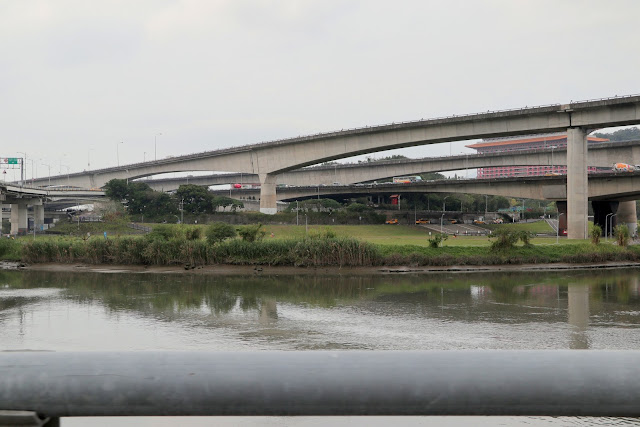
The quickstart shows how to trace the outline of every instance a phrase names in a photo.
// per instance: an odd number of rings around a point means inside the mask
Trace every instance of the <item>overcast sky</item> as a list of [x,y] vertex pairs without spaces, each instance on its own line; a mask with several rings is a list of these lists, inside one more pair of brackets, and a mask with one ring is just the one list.
[[[0,157],[27,154],[27,167],[36,166],[38,176],[54,173],[110,166],[153,159],[156,136],[158,158],[325,131],[392,122],[639,93],[640,1],[509,0],[322,1],[200,0],[72,1],[2,0],[0,8]],[[447,154],[451,148],[428,146],[407,152],[414,157]],[[465,143],[458,143],[451,150],[459,153]]]

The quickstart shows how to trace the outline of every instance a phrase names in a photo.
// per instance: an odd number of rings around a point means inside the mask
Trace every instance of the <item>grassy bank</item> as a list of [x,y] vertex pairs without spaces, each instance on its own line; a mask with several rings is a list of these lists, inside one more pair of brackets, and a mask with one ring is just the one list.
[[379,262],[379,251],[371,244],[348,238],[284,240],[270,240],[251,242],[236,239],[209,245],[205,240],[191,240],[175,238],[168,240],[157,240],[140,237],[122,237],[108,240],[100,239],[92,239],[85,241],[77,239],[41,240],[26,240],[20,244],[22,261],[33,263],[51,262],[66,263],[79,262],[93,264],[151,265],[181,265],[190,266],[224,264],[249,265],[316,266],[371,266]]
[[4,259],[17,259],[30,263],[41,263],[45,262],[138,265],[183,265],[189,267],[220,264],[319,267],[324,266],[417,266],[486,265],[561,263],[597,263],[611,261],[640,261],[640,248],[634,247],[625,248],[607,244],[595,245],[584,243],[553,245],[518,246],[507,251],[493,252],[486,246],[450,246],[435,248],[409,244],[379,244],[367,242],[350,237],[338,236],[334,237],[272,238],[251,242],[235,239],[212,244],[203,239],[172,238],[165,240],[142,237],[130,236],[110,239],[94,238],[87,240],[69,238],[45,239],[25,239],[21,241],[4,240],[0,246],[0,257]]
[[[467,236],[451,237],[440,247],[430,247],[429,240],[436,234],[422,227],[389,225],[294,226],[270,225],[262,228],[265,237],[256,241],[246,241],[239,238],[207,241],[205,237],[207,228],[199,225],[155,225],[153,233],[143,235],[119,235],[105,239],[98,228],[79,234],[83,237],[65,236],[27,236],[18,240],[0,239],[0,259],[38,263],[44,262],[140,265],[181,265],[190,266],[225,264],[237,265],[303,266],[308,267],[331,266],[412,266],[491,265],[559,263],[595,263],[611,261],[640,261],[640,247],[625,248],[606,243],[594,245],[586,241],[560,239],[557,245],[555,237],[532,238],[530,245],[519,244],[507,250],[495,251],[490,248],[494,240],[484,236]],[[513,225],[503,225],[503,229],[511,229]],[[547,226],[545,221],[537,227]]]

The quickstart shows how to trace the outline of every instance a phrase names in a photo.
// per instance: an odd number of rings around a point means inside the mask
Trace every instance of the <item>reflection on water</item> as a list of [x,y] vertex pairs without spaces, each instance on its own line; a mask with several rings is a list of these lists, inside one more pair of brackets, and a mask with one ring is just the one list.
[[339,275],[241,276],[124,274],[23,272],[0,272],[0,341],[3,349],[94,350],[150,350],[155,349],[228,350],[281,349],[564,349],[608,348],[640,349],[640,334],[636,334],[640,321],[639,271],[624,271],[517,274]]
[[[0,350],[205,350],[422,349],[640,349],[640,270],[618,270],[601,272],[532,273],[520,274],[334,275],[243,276],[70,273],[26,272],[0,272]],[[219,417],[214,425],[278,425],[299,426],[340,425],[408,425],[497,425],[558,426],[639,425],[638,420],[625,418],[479,417],[380,417],[370,418],[334,417],[319,418],[309,417]],[[211,418],[171,418],[63,419],[64,426],[96,425],[113,426],[138,425],[212,425]]]

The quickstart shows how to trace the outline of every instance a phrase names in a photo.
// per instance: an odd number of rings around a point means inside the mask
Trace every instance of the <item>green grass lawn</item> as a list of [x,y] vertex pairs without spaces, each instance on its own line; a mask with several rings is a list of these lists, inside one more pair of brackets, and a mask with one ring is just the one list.
[[[328,228],[335,232],[340,237],[352,237],[369,242],[384,245],[405,245],[428,246],[429,230],[422,227],[399,225],[347,225],[327,226],[309,225],[309,232],[324,230]],[[302,238],[305,234],[305,226],[277,225],[265,225],[267,233],[265,238],[269,239],[272,232],[275,239],[281,239]],[[461,236],[455,237],[451,236],[444,242],[444,246],[489,246],[491,240],[485,236]],[[544,230],[543,225],[550,229],[546,222],[541,221],[536,223],[510,224],[493,226],[494,231],[497,227],[529,226],[523,228],[529,231],[539,229]],[[545,245],[556,244],[556,237],[537,237],[532,239],[532,243]],[[579,244],[588,240],[568,240],[562,237],[558,240],[560,244]]]
[[531,232],[537,234],[552,234],[556,231],[544,220],[540,220],[533,222],[512,223],[496,224],[491,224],[483,225],[483,227],[493,230],[501,228],[505,228],[511,230],[515,230],[519,231],[523,230]]
[[[425,247],[429,245],[429,230],[423,227],[408,225],[308,225],[309,233],[317,232],[329,229],[341,237],[350,237],[376,244],[388,246],[397,246],[412,245]],[[55,228],[65,235],[85,236],[88,231],[94,238],[101,237],[103,231],[107,230],[110,237],[132,233],[137,233],[123,224],[116,226],[110,226],[100,223],[82,223],[79,230],[76,223],[69,223]],[[301,238],[306,234],[306,226],[284,225],[265,225],[266,234],[265,239],[271,239],[272,232],[275,240]],[[451,236],[444,242],[443,246],[456,247],[475,247],[490,246],[491,240],[486,236],[470,236],[460,235],[456,237]],[[493,230],[503,228],[525,230],[535,233],[545,233],[552,234],[553,230],[544,220],[530,223],[503,224],[499,225],[492,224],[485,226]],[[538,237],[532,239],[533,245],[556,245],[556,236]],[[558,242],[562,245],[572,245],[586,242],[586,240],[569,240],[561,237]],[[62,236],[39,236],[37,238],[54,238]],[[198,225],[198,227],[206,228],[206,225]],[[155,224],[144,224],[151,227]],[[33,238],[29,235],[22,238]]]

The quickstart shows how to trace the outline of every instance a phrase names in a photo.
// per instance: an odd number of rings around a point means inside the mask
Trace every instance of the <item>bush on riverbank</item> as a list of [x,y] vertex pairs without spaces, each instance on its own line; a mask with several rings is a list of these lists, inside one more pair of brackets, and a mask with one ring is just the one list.
[[9,238],[0,238],[0,259],[5,260],[14,261],[18,261],[21,259],[20,244],[14,240]]

